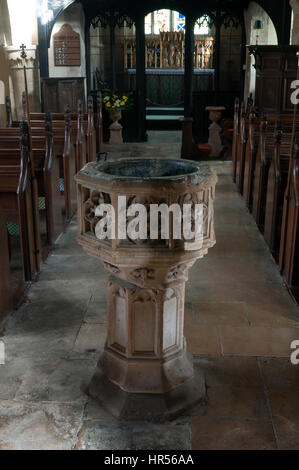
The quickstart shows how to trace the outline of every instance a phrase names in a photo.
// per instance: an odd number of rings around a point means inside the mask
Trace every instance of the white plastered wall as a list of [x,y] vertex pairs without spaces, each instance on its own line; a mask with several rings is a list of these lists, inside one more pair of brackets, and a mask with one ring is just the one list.
[[[245,21],[247,45],[255,45],[257,40],[257,32],[258,34],[258,45],[277,45],[278,43],[276,31],[273,22],[265,10],[255,2],[250,2],[248,8],[245,12]],[[254,99],[255,89],[255,84],[256,74],[254,66],[254,57],[247,53],[246,64],[245,86],[244,93],[244,100],[246,104],[248,96],[252,93]],[[254,30],[254,25],[256,20],[262,21],[264,27],[260,30]]]
[[[49,76],[62,78],[67,77],[86,77],[85,44],[85,21],[84,12],[81,4],[77,4],[73,4],[64,11],[58,18],[53,28],[51,38],[51,42],[49,50]],[[64,24],[68,24],[72,27],[74,31],[80,34],[81,54],[81,67],[73,67],[55,66],[54,61],[53,35],[59,31]]]

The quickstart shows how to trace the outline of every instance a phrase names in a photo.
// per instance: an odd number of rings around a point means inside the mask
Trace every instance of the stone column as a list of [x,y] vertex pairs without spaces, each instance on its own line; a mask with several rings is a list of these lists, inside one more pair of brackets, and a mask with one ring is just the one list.
[[299,0],[290,0],[290,4],[293,10],[293,27],[291,40],[291,44],[296,45],[298,45],[299,43]]
[[[126,268],[126,280],[122,280],[114,275],[109,278],[107,290],[109,325],[108,338],[104,353],[99,362],[101,369],[108,378],[126,392],[135,393],[156,393],[163,394],[168,392],[179,384],[193,377],[193,369],[192,362],[186,353],[183,333],[185,286],[188,267],[194,263],[184,263],[175,270],[140,268],[134,269]],[[106,264],[105,268],[108,272],[119,268],[112,265]],[[167,285],[163,285],[164,280],[170,281]]]
[[194,21],[191,17],[187,15],[186,17],[185,36],[185,60],[184,83],[184,117],[191,117],[193,109],[193,84],[194,62]]
[[146,141],[146,86],[145,61],[145,39],[144,22],[144,18],[143,14],[137,17],[135,21],[136,31],[136,89],[137,111],[137,137],[138,141]]

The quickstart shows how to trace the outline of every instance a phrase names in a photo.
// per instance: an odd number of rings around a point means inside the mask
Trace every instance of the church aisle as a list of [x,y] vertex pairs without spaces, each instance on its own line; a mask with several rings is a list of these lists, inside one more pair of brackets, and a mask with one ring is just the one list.
[[105,284],[107,276],[98,261],[84,254],[75,240],[77,226],[74,220],[60,239],[55,250],[43,266],[38,283],[32,285],[25,303],[8,317],[3,327],[2,336],[6,349],[6,364],[0,367],[0,449],[229,449],[299,449],[299,415],[298,411],[299,367],[290,364],[290,342],[299,338],[299,309],[283,285],[277,269],[265,244],[232,181],[230,163],[212,163],[220,178],[216,190],[215,213],[216,246],[192,268],[186,292],[185,331],[189,350],[194,354],[196,367],[201,367],[206,374],[208,403],[195,408],[191,414],[166,424],[119,422],[106,413],[97,403],[86,395],[84,390],[92,375],[106,336]]

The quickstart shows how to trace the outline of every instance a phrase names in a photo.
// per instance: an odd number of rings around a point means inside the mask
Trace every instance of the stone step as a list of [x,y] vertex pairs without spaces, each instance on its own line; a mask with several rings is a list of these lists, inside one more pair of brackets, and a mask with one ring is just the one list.
[[151,121],[177,121],[184,116],[182,115],[147,115],[146,118],[146,120]]
[[168,116],[172,115],[176,116],[184,114],[183,113],[183,108],[181,107],[147,107],[146,110],[146,115],[148,116],[152,115],[159,116]]

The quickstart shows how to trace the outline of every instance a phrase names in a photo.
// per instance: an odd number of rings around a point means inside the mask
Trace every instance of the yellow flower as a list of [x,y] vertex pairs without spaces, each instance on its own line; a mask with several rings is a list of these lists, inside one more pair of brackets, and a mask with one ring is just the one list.
[[110,108],[111,106],[110,102],[108,102],[107,104],[106,102],[106,107]]
[[121,101],[121,105],[124,106],[125,105],[125,101]]

